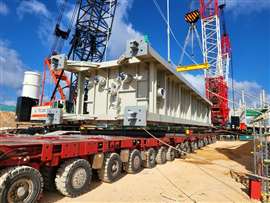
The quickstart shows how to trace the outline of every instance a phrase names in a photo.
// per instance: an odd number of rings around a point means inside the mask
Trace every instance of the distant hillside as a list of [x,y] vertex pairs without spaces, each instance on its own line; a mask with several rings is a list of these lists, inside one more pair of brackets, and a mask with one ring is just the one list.
[[0,104],[0,112],[15,112],[16,110],[16,106],[12,106],[4,105]]

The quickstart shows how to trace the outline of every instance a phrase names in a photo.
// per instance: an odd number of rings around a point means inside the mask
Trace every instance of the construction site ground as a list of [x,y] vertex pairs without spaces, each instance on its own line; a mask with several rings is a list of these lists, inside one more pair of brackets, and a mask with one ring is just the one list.
[[229,168],[244,172],[251,170],[252,162],[251,150],[252,148],[252,143],[239,141],[219,141],[200,150],[184,159],[177,159],[172,162],[168,162],[163,165],[158,165],[152,169],[143,169],[140,173],[133,175],[125,174],[116,182],[110,184],[99,181],[96,175],[93,178],[93,182],[89,192],[76,198],[70,198],[62,196],[56,192],[45,192],[41,202],[43,203],[62,202],[129,202],[252,202],[249,198],[245,179],[241,173],[231,173]]
[[15,117],[15,113],[13,112],[0,112],[0,129],[3,128],[12,128],[16,127]]

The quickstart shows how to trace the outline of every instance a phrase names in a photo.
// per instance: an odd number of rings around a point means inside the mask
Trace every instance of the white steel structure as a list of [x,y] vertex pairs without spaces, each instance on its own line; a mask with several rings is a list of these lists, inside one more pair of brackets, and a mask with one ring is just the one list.
[[201,22],[202,30],[202,39],[203,51],[204,63],[208,63],[209,65],[209,69],[205,71],[205,77],[225,76],[226,72],[228,72],[229,71],[224,71],[222,59],[221,40],[220,25],[220,21],[218,15],[214,15],[206,18],[202,18]]
[[54,68],[78,73],[78,81],[76,105],[75,112],[71,114],[64,114],[63,119],[67,121],[74,120],[88,121],[92,124],[115,124],[121,122],[125,116],[127,107],[131,109],[145,109],[146,113],[146,121],[151,124],[174,125],[184,125],[211,126],[211,116],[210,111],[212,103],[208,100],[199,92],[182,76],[177,73],[172,65],[162,58],[159,55],[152,47],[143,40],[132,40],[127,45],[127,49],[125,54],[117,60],[98,63],[90,62],[66,60],[63,55],[53,56],[51,59],[56,66]]
[[209,63],[209,69],[205,70],[206,88],[206,96],[213,104],[211,111],[212,119],[212,123],[217,126],[226,126],[228,122],[229,115],[228,94],[228,81],[229,67],[230,47],[230,43],[229,38],[226,32],[224,19],[223,18],[222,25],[223,30],[221,30],[220,22],[220,18],[224,5],[219,5],[219,0],[200,0],[200,9],[202,32],[202,37],[203,51],[204,63]]

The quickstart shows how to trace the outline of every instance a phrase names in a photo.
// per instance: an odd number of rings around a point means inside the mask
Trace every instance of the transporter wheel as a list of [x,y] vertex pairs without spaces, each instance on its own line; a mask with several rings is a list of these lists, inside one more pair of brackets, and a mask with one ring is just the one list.
[[203,139],[201,140],[202,146],[203,147],[205,147],[206,146]]
[[43,179],[39,171],[31,167],[27,166],[17,166],[19,167],[10,168],[3,171],[2,171],[0,179],[0,202],[7,203],[21,202],[25,203],[32,202],[37,202],[39,199],[43,189]]
[[183,155],[182,154],[181,150],[182,152],[181,148],[181,144],[177,144],[176,147],[177,150],[175,150],[175,158],[179,158]]
[[192,150],[189,142],[187,141],[183,144],[185,144],[186,152],[187,153],[191,153],[192,151],[190,150]]
[[166,153],[166,160],[169,161],[173,161],[175,158],[175,149],[174,149],[171,147],[169,147]]
[[180,146],[181,153],[181,157],[186,155],[187,153],[187,147],[186,143],[181,143]]
[[118,178],[120,177],[122,169],[122,162],[119,155],[116,153],[113,153],[109,154],[105,157],[104,162],[102,169],[99,169],[98,172],[99,177],[102,181],[107,182],[109,183],[114,181]]
[[201,145],[200,140],[197,140],[197,149],[201,149]]
[[136,149],[134,149],[130,154],[128,164],[127,162],[126,172],[131,173],[129,174],[134,174],[140,171],[142,167],[142,160],[140,151]]
[[194,147],[194,151],[198,150],[198,141],[193,141]]
[[190,143],[190,149],[191,153],[194,153],[195,151],[195,142],[193,141],[191,142]]
[[217,140],[216,136],[213,136],[212,139],[213,139],[213,143],[215,143]]
[[208,141],[208,140],[205,136],[204,141],[205,146],[209,144]]
[[146,160],[143,161],[143,166],[147,168],[153,168],[156,164],[156,153],[154,149],[152,148],[151,148],[147,150],[146,155]]
[[201,147],[201,145],[200,140],[197,140],[197,149],[200,149]]
[[159,148],[157,153],[156,160],[157,165],[158,164],[162,164],[166,163],[167,159],[166,161],[166,148],[162,146],[162,147]]
[[209,144],[212,144],[213,142],[212,138],[210,137],[208,137],[208,140]]
[[204,137],[201,141],[202,143],[202,147],[205,147],[206,146]]
[[88,161],[83,159],[70,159],[72,160],[68,160],[61,165],[57,172],[55,180],[57,190],[62,194],[66,196],[73,197],[79,196],[80,195],[88,190],[91,182],[92,174],[92,170],[90,165]]

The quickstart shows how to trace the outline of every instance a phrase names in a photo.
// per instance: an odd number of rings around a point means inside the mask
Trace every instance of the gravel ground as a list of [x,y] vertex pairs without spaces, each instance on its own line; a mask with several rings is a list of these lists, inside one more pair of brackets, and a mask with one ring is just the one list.
[[57,192],[53,193],[45,193],[41,203],[60,202],[64,203],[71,202],[160,202],[251,202],[247,194],[247,190],[244,185],[237,182],[231,177],[229,168],[237,169],[244,172],[251,169],[251,158],[250,151],[252,146],[249,142],[232,141],[221,141],[208,146],[185,159],[178,159],[172,162],[168,162],[164,165],[159,165],[152,169],[145,169],[136,175],[125,174],[117,181],[111,184],[101,182],[94,178],[90,191],[83,195],[74,199],[61,196]]

